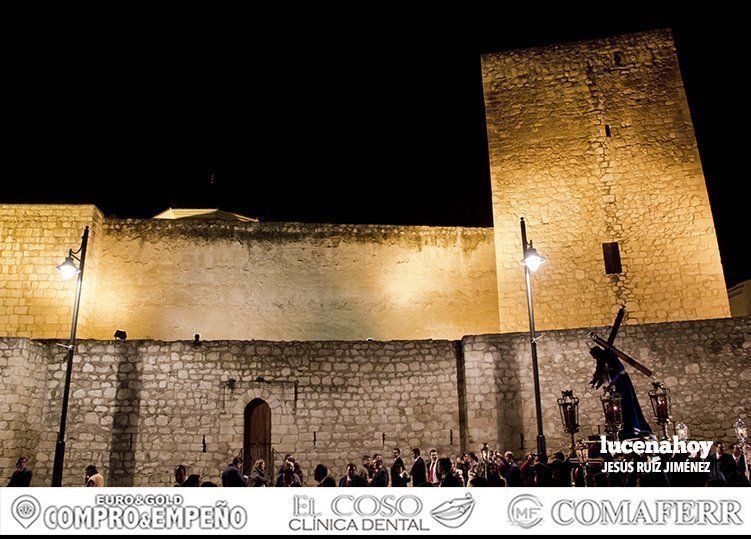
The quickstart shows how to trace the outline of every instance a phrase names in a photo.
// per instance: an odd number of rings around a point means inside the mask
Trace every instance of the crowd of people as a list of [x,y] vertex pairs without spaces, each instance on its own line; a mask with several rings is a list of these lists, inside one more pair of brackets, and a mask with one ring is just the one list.
[[[750,486],[751,468],[740,445],[734,443],[727,452],[724,442],[717,442],[707,460],[709,464],[709,472],[617,472],[605,473],[603,465],[611,456],[587,459],[568,458],[561,452],[556,452],[549,458],[541,459],[539,455],[528,454],[522,459],[517,459],[512,451],[491,451],[483,458],[472,452],[465,452],[458,458],[440,457],[435,449],[431,449],[426,462],[419,448],[412,448],[411,466],[406,466],[399,447],[393,449],[389,466],[382,454],[364,455],[359,465],[352,462],[347,464],[338,480],[324,464],[318,464],[313,471],[312,484],[307,484],[300,462],[291,454],[285,455],[284,460],[273,476],[267,471],[264,459],[257,460],[248,474],[244,473],[241,459],[235,458],[221,476],[221,486],[236,487],[300,487],[304,486],[327,487],[468,487],[607,486]],[[186,484],[185,467],[181,465],[175,469],[175,486],[215,486],[200,482],[199,476],[189,476]],[[698,456],[672,455],[670,461],[700,461]],[[636,460],[648,457],[631,456]]]
[[[472,452],[465,452],[459,458],[439,457],[437,450],[431,448],[427,461],[423,457],[419,448],[411,449],[411,466],[406,465],[399,448],[393,448],[389,466],[382,454],[364,455],[359,465],[349,462],[338,480],[324,464],[319,464],[313,469],[312,484],[308,484],[300,462],[291,454],[286,454],[275,474],[268,470],[263,459],[257,459],[249,470],[244,470],[242,459],[236,457],[221,474],[220,483],[222,487],[301,487],[305,486],[328,487],[452,487],[615,486],[750,486],[751,462],[746,457],[750,447],[733,444],[727,451],[724,443],[718,441],[707,458],[710,467],[708,472],[605,472],[603,466],[609,455],[586,458],[568,458],[561,452],[554,453],[551,458],[542,458],[538,455],[530,454],[518,460],[512,452],[489,451],[482,459]],[[188,468],[181,464],[174,468],[174,487],[215,487],[220,485],[211,481],[202,480],[199,474],[188,474]],[[33,475],[25,457],[20,457],[7,487],[29,487]],[[85,468],[85,487],[104,487],[104,478],[93,464]],[[672,455],[669,460],[699,462],[700,456]],[[633,455],[632,459],[646,459]]]

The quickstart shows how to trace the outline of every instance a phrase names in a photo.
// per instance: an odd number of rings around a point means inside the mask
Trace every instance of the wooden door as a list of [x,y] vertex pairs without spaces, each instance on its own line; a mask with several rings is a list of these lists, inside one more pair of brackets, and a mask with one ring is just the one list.
[[273,477],[275,472],[272,468],[273,464],[271,458],[271,411],[268,403],[261,399],[255,399],[246,406],[244,416],[244,461],[243,466],[245,474],[249,475],[255,461],[260,458],[265,460],[267,468],[267,473]]

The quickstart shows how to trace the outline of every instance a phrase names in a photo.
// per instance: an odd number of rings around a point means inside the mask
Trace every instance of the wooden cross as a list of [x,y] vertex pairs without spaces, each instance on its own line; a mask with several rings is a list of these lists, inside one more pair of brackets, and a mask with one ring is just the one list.
[[653,377],[653,371],[621,350],[614,346],[614,343],[625,315],[625,307],[621,307],[618,312],[614,324],[611,329],[608,339],[606,340],[601,337],[594,332],[590,332],[589,336],[600,347],[612,353],[620,359],[646,376]]

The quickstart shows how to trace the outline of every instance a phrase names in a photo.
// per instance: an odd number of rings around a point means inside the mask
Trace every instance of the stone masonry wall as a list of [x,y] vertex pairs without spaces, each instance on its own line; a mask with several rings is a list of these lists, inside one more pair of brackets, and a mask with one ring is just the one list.
[[[671,391],[673,421],[687,423],[693,439],[734,440],[733,424],[738,415],[748,421],[751,414],[751,317],[686,322],[623,326],[615,344],[653,370],[656,378],[663,381]],[[524,436],[524,450],[532,451],[536,442],[536,425],[529,339],[528,334],[472,336],[464,338],[469,447],[491,440],[503,447],[519,450]],[[598,425],[603,425],[600,391],[591,390],[588,385],[596,364],[589,354],[588,330],[548,331],[538,342],[538,348],[544,427],[549,452],[569,446],[568,436],[563,431],[556,401],[562,390],[571,389],[580,397],[581,436],[598,433]],[[651,388],[649,379],[631,367],[626,366],[646,418],[655,430],[659,428],[653,421],[647,392]],[[600,328],[596,332],[607,338],[609,328]]]
[[466,334],[498,331],[494,250],[491,229],[357,225],[310,225],[295,223],[229,223],[223,222],[107,219],[102,249],[102,268],[97,285],[97,338],[110,338],[116,328],[125,329],[131,338],[190,339],[198,332],[207,340],[228,339],[308,340],[458,338]]
[[[40,343],[23,339],[8,339],[0,338],[0,469],[3,473],[14,470],[16,461],[21,455],[33,459],[39,446],[40,435],[42,430],[42,409],[44,401],[44,388],[46,384],[46,371],[48,348]],[[0,478],[0,485],[4,485],[5,475]],[[44,428],[51,427],[45,424]]]
[[[519,218],[526,217],[529,237],[547,261],[533,279],[539,328],[560,329],[611,324],[618,304],[628,304],[630,324],[728,317],[729,308],[712,216],[691,120],[670,31],[656,31],[592,41],[489,54],[482,58],[492,189],[501,332],[522,331],[527,327]],[[605,275],[602,243],[619,242],[623,269],[621,274]]]
[[[64,485],[79,486],[83,468],[92,462],[102,470],[109,485],[169,485],[174,465],[184,463],[207,480],[218,481],[222,470],[243,445],[243,411],[253,398],[263,398],[272,408],[272,445],[277,454],[296,453],[302,458],[309,481],[315,464],[323,461],[338,478],[347,462],[378,451],[390,456],[392,446],[435,448],[451,454],[459,451],[456,363],[452,341],[340,342],[207,342],[196,348],[189,342],[132,341],[120,342],[83,341],[79,347],[72,384]],[[31,457],[37,486],[49,481],[61,396],[64,353],[50,343],[44,390],[41,441]],[[225,386],[229,378],[237,380],[234,392]],[[3,477],[11,471],[4,465]]]
[[[442,454],[457,455],[463,449],[477,450],[483,443],[520,452],[532,450],[535,442],[534,406],[528,338],[523,334],[467,336],[462,341],[318,342],[216,341],[194,347],[189,341],[81,341],[73,371],[64,485],[80,485],[84,466],[93,463],[104,473],[108,485],[170,485],[173,466],[181,462],[207,480],[217,481],[225,465],[243,446],[243,412],[248,403],[260,397],[271,407],[271,442],[277,454],[294,453],[303,461],[308,480],[316,463],[325,463],[338,478],[348,460],[357,461],[361,455],[381,452],[388,456],[392,447],[436,449]],[[672,391],[672,418],[687,423],[695,439],[733,439],[732,424],[739,415],[748,422],[751,409],[751,317],[622,327],[617,344],[654,370]],[[58,425],[65,353],[51,341],[33,342],[23,339],[0,339],[0,477],[7,480],[20,453],[27,456],[35,473],[34,485],[48,485]],[[555,401],[561,390],[572,388],[581,399],[581,436],[597,433],[602,420],[598,393],[587,389],[594,367],[586,330],[550,331],[539,342],[545,432],[551,452],[567,445]],[[649,380],[627,366],[646,416],[651,420],[648,398]],[[234,391],[228,387],[227,380],[236,379]]]
[[63,281],[54,267],[63,262],[69,249],[78,250],[85,225],[91,226],[79,321],[79,336],[91,336],[91,323],[94,317],[92,310],[95,304],[93,294],[98,272],[98,254],[102,231],[103,214],[93,205],[60,205],[0,204],[0,336],[20,336],[32,338],[67,338],[70,328],[75,292],[75,279]]

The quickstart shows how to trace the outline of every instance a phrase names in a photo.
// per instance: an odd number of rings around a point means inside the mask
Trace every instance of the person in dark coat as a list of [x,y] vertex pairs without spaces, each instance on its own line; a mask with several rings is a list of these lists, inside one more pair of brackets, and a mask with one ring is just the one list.
[[283,474],[281,482],[277,482],[276,487],[303,487],[302,483],[293,468],[287,468]]
[[363,455],[362,460],[362,465],[358,473],[363,480],[368,484],[369,484],[372,477],[373,470],[371,457],[368,455]]
[[370,484],[371,487],[389,487],[389,474],[383,464],[383,457],[377,454],[373,461],[374,471],[373,477]]
[[200,487],[201,483],[199,474],[191,474],[181,485],[181,487]]
[[571,487],[571,465],[566,459],[564,454],[561,451],[554,453],[552,461],[551,460],[550,465],[552,476],[552,486],[563,487]]
[[394,460],[390,469],[391,485],[394,487],[407,487],[407,482],[403,476],[405,468],[403,460],[401,457],[401,452],[399,448],[394,448],[392,453]]
[[347,466],[346,475],[340,479],[339,487],[366,487],[368,486],[366,482],[357,472],[357,466],[353,463],[349,463]]
[[249,478],[248,486],[253,487],[268,487],[272,486],[272,478],[267,474],[266,469],[265,460],[259,458],[255,463]]
[[7,486],[10,487],[29,487],[32,479],[32,472],[28,467],[28,462],[26,458],[22,456],[17,460],[16,469],[13,473],[11,478]]
[[245,487],[246,484],[241,471],[242,461],[239,457],[235,457],[225,471],[222,473],[221,480],[223,487]]
[[412,484],[416,487],[421,486],[425,483],[427,483],[427,472],[425,463],[423,458],[421,457],[419,448],[413,448],[413,459],[414,461],[410,473],[412,480]]
[[[521,470],[517,464],[513,454],[511,451],[507,451],[504,455],[503,460],[505,464],[505,468],[503,472],[503,477],[508,487],[514,487],[521,486]],[[528,455],[528,462],[530,457]]]
[[322,464],[318,464],[315,468],[313,474],[318,487],[335,487],[336,483],[333,478],[330,477],[328,473],[328,468]]
[[178,487],[182,486],[187,477],[187,469],[185,465],[180,464],[175,467],[174,472],[174,476],[175,480],[174,487]]
[[471,459],[469,453],[464,452],[459,463],[458,462],[457,467],[460,471],[462,475],[465,485],[469,485],[469,472],[471,468]]
[[459,487],[463,486],[460,482],[456,474],[454,473],[451,459],[447,457],[443,457],[438,460],[438,470],[441,476],[440,487]]

